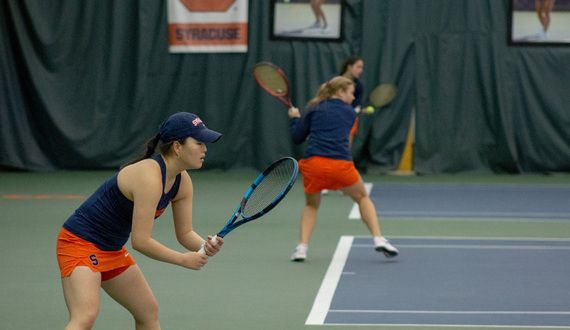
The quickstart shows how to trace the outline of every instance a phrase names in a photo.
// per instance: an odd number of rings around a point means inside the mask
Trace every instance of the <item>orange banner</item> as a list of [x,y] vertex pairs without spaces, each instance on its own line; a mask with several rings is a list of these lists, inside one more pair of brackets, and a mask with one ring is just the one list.
[[248,0],[168,0],[169,51],[173,53],[216,53],[233,52],[240,53],[247,52],[248,34]]
[[169,25],[169,33],[170,45],[247,45],[247,23],[204,23],[192,24],[174,23]]

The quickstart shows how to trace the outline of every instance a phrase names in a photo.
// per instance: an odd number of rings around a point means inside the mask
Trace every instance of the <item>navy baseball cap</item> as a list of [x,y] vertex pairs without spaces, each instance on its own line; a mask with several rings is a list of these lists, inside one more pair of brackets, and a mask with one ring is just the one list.
[[176,141],[191,137],[200,142],[207,143],[212,143],[217,141],[221,138],[221,134],[215,131],[208,129],[199,117],[194,114],[186,112],[180,112],[170,116],[169,118],[160,125],[159,130],[160,139],[164,142]]

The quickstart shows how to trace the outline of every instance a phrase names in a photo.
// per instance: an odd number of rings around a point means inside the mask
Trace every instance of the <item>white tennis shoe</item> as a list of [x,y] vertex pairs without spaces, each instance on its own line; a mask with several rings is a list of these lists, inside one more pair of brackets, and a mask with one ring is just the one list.
[[308,247],[306,244],[298,244],[295,251],[292,255],[291,257],[291,261],[300,262],[304,261],[307,257],[307,253]]
[[389,258],[397,256],[399,252],[397,248],[390,244],[388,240],[384,237],[382,236],[378,236],[380,237],[374,237],[374,240],[375,250],[379,252],[383,252],[385,256]]

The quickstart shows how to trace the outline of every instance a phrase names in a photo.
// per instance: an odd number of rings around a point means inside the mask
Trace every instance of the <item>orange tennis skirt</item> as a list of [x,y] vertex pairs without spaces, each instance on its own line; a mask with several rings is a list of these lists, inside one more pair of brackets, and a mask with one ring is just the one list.
[[353,185],[360,180],[360,176],[352,161],[338,160],[318,156],[314,156],[307,159],[301,159],[299,162],[299,167],[303,177],[304,192],[309,193],[317,193],[324,189],[336,190]]
[[350,132],[350,135],[356,135],[358,130],[358,124],[359,118],[357,117]]
[[78,266],[88,266],[92,271],[101,273],[102,281],[111,279],[119,275],[123,272],[130,266],[136,264],[133,258],[125,247],[117,251],[106,251],[100,250],[97,246],[92,243],[88,242],[73,234],[64,228],[60,230],[57,242],[57,257],[62,278],[71,275],[72,271]]

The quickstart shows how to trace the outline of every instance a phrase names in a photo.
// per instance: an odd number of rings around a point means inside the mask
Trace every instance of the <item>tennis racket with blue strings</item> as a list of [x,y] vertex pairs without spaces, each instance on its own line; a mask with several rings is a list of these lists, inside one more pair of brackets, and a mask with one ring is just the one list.
[[[289,156],[281,159],[274,163],[261,173],[249,188],[233,216],[220,232],[215,235],[212,240],[217,243],[217,237],[223,238],[230,232],[236,228],[246,223],[259,218],[273,209],[277,204],[283,200],[295,182],[299,169],[297,161]],[[205,255],[204,246],[197,252]]]

